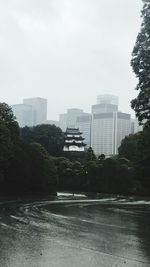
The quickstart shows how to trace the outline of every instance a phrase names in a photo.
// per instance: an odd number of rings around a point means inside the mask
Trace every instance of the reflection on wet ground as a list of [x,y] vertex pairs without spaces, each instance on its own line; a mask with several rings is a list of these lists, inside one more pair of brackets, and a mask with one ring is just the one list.
[[118,266],[137,267],[150,266],[150,200],[128,197],[96,195],[88,196],[81,194],[65,194],[59,193],[57,199],[52,201],[48,199],[38,201],[28,200],[0,201],[0,267],[18,267],[22,266],[27,267],[33,266],[34,267],[72,267],[77,266],[81,267],[85,266],[90,267],[107,267]]

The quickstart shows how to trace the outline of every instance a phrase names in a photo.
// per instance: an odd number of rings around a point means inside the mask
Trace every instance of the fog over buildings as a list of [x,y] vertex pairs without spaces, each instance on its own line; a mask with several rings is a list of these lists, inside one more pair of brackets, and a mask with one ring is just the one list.
[[[133,134],[142,130],[138,123],[138,119],[132,119],[130,114],[122,112],[118,110],[119,102],[118,96],[107,94],[97,95],[97,104],[91,105],[91,113],[85,113],[83,109],[73,108],[67,109],[66,113],[59,114],[59,121],[47,119],[47,100],[39,97],[33,98],[28,98],[23,100],[23,104],[18,104],[12,105],[12,108],[20,127],[29,126],[35,126],[41,124],[49,124],[54,125],[61,128],[64,133],[69,129],[71,131],[81,133],[86,146],[85,148],[92,147],[94,151],[97,156],[103,154],[109,156],[118,154],[118,149],[123,139],[130,134]],[[84,145],[79,148],[84,150]],[[82,143],[82,139],[79,141]],[[68,146],[65,148],[68,149]]]
[[121,144],[122,139],[123,139],[131,133],[131,118],[130,114],[125,113],[118,111],[118,106],[119,100],[117,96],[107,95],[99,95],[97,98],[97,104],[92,106],[92,112],[91,135],[91,146],[93,149],[96,155],[104,154],[108,156],[111,155],[115,155],[118,153],[118,149]]
[[131,113],[130,104],[130,100],[135,97],[137,93],[134,89],[137,82],[130,66],[131,54],[141,24],[140,12],[142,5],[142,0],[127,0],[123,1],[117,0],[110,1],[98,0],[27,0],[25,1],[15,0],[0,1],[0,69],[1,73],[0,78],[0,82],[1,102],[6,102],[11,105],[22,103],[22,99],[35,97],[39,96],[48,100],[48,119],[53,120],[58,120],[58,115],[66,112],[67,108],[75,108],[83,109],[85,113],[90,113],[91,104],[95,102],[95,96],[105,94],[119,95],[121,109],[127,113]]
[[23,99],[23,103],[21,104],[15,104],[11,106],[14,114],[18,122],[20,127],[28,126],[30,127],[45,123],[47,122],[47,99],[45,99],[38,97],[34,97],[36,98],[29,98]]
[[83,133],[87,146],[92,146],[96,154],[102,153],[107,154],[116,154],[122,138],[132,132],[138,131],[140,129],[137,122],[131,120],[130,113],[134,118],[134,113],[130,107],[130,102],[138,93],[134,90],[137,81],[133,72],[130,66],[131,55],[141,23],[140,12],[142,8],[142,0],[128,0],[124,1],[116,0],[110,1],[98,0],[28,0],[24,1],[16,0],[9,0],[0,2],[0,54],[1,58],[0,65],[1,74],[0,76],[1,102],[5,102],[12,106],[14,112],[21,127],[26,125],[31,126],[37,125],[43,123],[54,124],[61,127],[64,132],[67,127],[78,127]]

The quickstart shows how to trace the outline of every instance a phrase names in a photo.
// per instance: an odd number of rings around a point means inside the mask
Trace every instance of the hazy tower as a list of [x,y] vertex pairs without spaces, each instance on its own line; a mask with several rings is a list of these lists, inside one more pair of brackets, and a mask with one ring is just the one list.
[[34,125],[36,125],[45,123],[45,122],[47,118],[47,99],[42,98],[38,97],[34,97],[36,98],[28,98],[23,100],[23,102],[24,104],[32,106],[33,110],[33,119]]

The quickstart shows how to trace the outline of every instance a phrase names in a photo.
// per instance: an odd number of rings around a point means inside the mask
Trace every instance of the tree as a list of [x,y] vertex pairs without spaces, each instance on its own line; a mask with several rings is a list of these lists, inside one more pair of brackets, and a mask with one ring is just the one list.
[[7,128],[12,143],[15,144],[19,141],[19,127],[17,121],[15,120],[15,116],[13,114],[11,107],[10,107],[5,103],[0,103],[0,123],[1,127],[3,127]]
[[137,116],[140,123],[144,123],[146,120],[146,123],[150,125],[150,1],[148,0],[143,0],[144,4],[142,12],[142,16],[143,20],[141,27],[141,30],[137,37],[136,43],[133,50],[132,56],[131,65],[138,79],[138,84],[136,88],[139,92],[138,96],[131,102],[132,107],[135,111]]
[[104,160],[105,158],[105,156],[106,155],[102,154],[98,156],[98,160]]
[[4,161],[9,159],[11,157],[12,153],[12,142],[9,130],[3,121],[1,121],[0,124],[0,161]]
[[96,157],[92,148],[93,147],[89,147],[86,152],[85,157],[86,160],[89,161],[96,160]]
[[140,131],[139,133],[135,134],[130,134],[130,135],[125,137],[122,141],[120,146],[118,150],[119,154],[120,157],[124,157],[128,159],[128,160],[135,161],[137,159],[138,153],[138,143],[140,138],[142,134]]
[[16,121],[15,122],[15,118],[11,109],[8,105],[4,103],[0,103],[0,176],[2,181],[4,178],[4,173],[6,168],[8,167],[9,161],[13,156],[14,152],[14,148],[15,146],[19,141],[19,127]]
[[133,50],[131,64],[133,69],[138,79],[138,84],[136,89],[139,90],[139,94],[131,103],[132,107],[135,111],[139,121],[142,124],[144,124],[144,129],[140,139],[138,143],[138,156],[136,156],[136,174],[141,181],[142,185],[144,186],[146,190],[150,192],[150,176],[149,178],[150,169],[149,165],[150,159],[150,0],[143,0],[144,6],[143,4],[142,14],[143,22],[142,20],[141,30],[137,37],[136,43]]
[[0,122],[3,122],[1,121],[5,122],[5,124],[9,125],[9,124],[14,122],[15,120],[15,118],[12,111],[11,107],[7,106],[9,105],[5,103],[0,103]]
[[5,173],[5,180],[3,184],[4,191],[11,194],[33,193],[50,193],[56,191],[57,175],[57,171],[54,162],[51,158],[48,153],[40,144],[32,143],[29,145],[20,143],[20,145],[15,147],[14,155],[12,159],[9,161],[9,165]]
[[31,143],[29,149],[28,153],[30,157],[31,168],[30,171],[30,176],[32,180],[33,184],[33,187],[35,191],[48,192],[54,192],[56,191],[57,177],[57,171],[53,160],[43,146],[37,143]]
[[137,150],[138,150],[136,162],[136,173],[137,177],[141,180],[142,185],[146,188],[147,191],[148,189],[150,194],[150,127],[145,127],[142,133],[138,143],[138,146]]
[[40,143],[50,154],[51,155],[57,156],[62,154],[62,150],[64,142],[64,136],[62,130],[54,125],[45,124],[41,124],[33,127],[25,127],[21,129],[21,138],[23,141],[23,142],[28,144],[32,142]]
[[[17,122],[16,121],[11,108],[5,103],[0,103],[0,188],[2,191],[2,188],[7,181],[6,174],[10,165],[10,161],[13,159],[15,152],[15,147],[18,145],[19,141],[19,127]],[[7,186],[7,190],[8,188],[10,186]]]

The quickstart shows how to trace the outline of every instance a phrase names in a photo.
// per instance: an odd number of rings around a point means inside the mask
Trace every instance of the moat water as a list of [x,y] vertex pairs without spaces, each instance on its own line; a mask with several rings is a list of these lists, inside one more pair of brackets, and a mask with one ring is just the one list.
[[0,200],[0,267],[73,267],[107,267],[118,266],[137,267],[150,266],[150,200],[141,198],[99,195],[87,196],[83,194],[72,195],[72,194],[59,193],[57,198],[54,201],[47,198],[36,201],[32,199],[28,200]]

